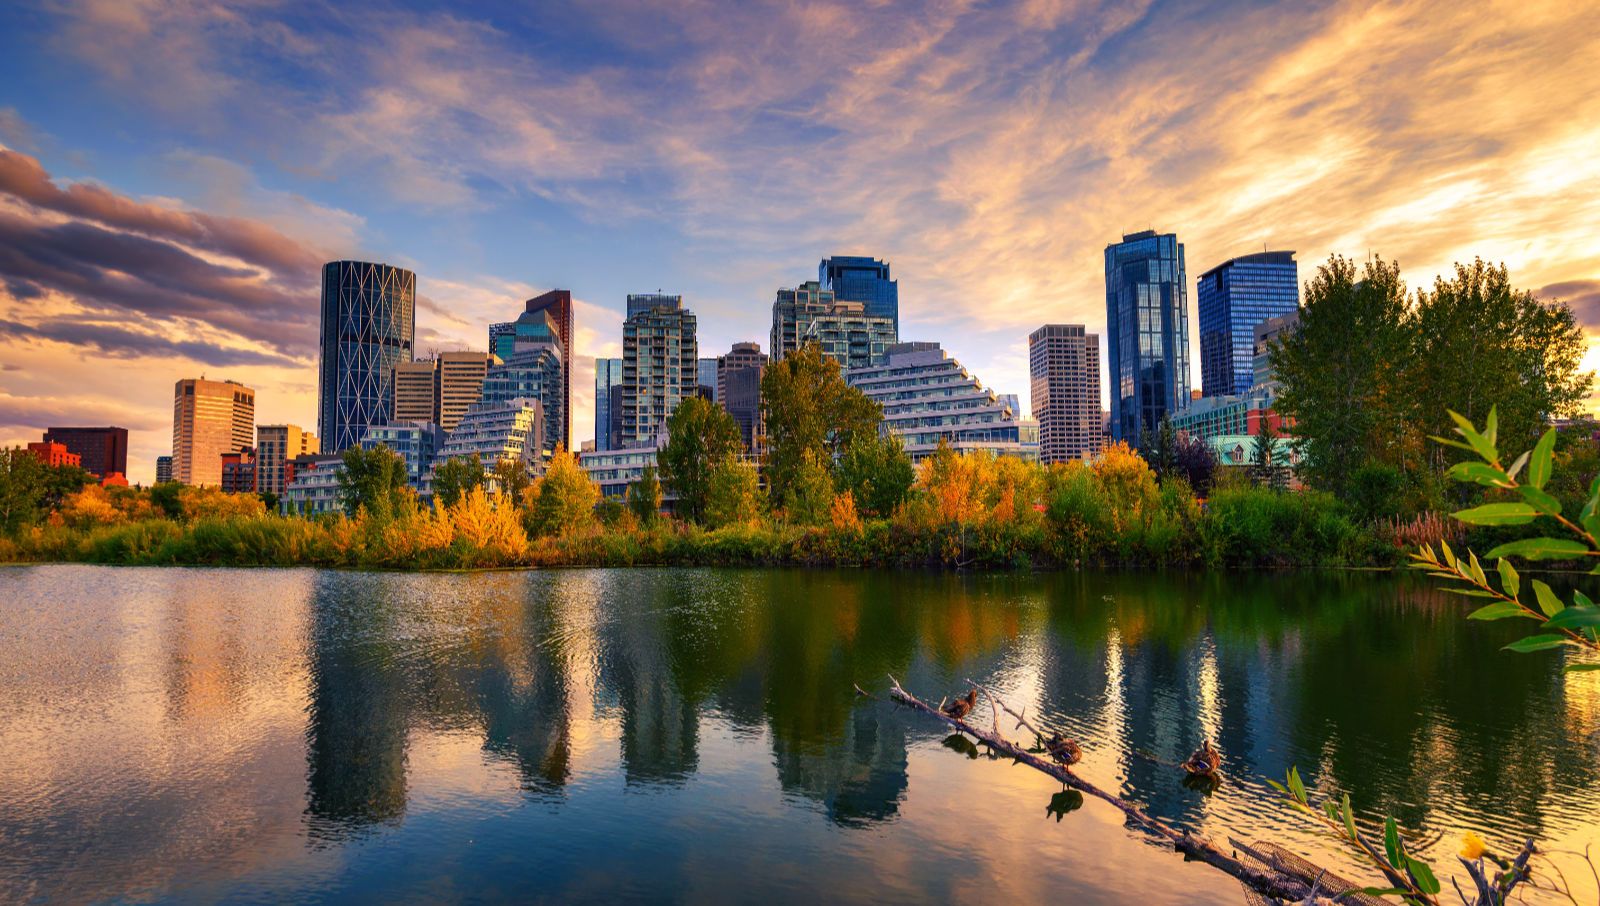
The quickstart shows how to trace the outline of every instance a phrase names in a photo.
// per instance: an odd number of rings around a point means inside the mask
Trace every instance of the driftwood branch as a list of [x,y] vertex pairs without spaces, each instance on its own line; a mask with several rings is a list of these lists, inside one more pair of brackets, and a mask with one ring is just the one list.
[[[993,750],[1058,780],[1068,787],[1106,802],[1123,812],[1129,820],[1146,832],[1170,843],[1174,849],[1190,858],[1207,864],[1233,877],[1251,889],[1269,898],[1295,903],[1314,904],[1335,902],[1311,886],[1293,879],[1270,874],[1247,865],[1203,838],[1176,829],[1132,804],[1079,777],[1067,768],[1045,761],[995,733],[986,732],[930,706],[903,689],[897,680],[890,674],[890,698],[942,721],[957,730],[973,736]],[[1033,728],[1007,707],[1006,711],[1019,719],[1019,725]]]

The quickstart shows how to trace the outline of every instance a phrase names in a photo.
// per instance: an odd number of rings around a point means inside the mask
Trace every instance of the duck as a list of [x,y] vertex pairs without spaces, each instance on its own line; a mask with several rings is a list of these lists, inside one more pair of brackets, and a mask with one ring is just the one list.
[[943,706],[943,712],[948,716],[958,720],[964,718],[976,704],[977,690],[975,687],[970,689],[966,697],[958,698]]
[[1214,774],[1220,766],[1220,753],[1214,748],[1209,740],[1204,740],[1201,745],[1181,766],[1186,772],[1192,775],[1201,775],[1208,776]]
[[1044,747],[1053,760],[1065,766],[1070,766],[1079,762],[1082,757],[1081,747],[1074,740],[1066,738],[1058,732],[1045,742]]

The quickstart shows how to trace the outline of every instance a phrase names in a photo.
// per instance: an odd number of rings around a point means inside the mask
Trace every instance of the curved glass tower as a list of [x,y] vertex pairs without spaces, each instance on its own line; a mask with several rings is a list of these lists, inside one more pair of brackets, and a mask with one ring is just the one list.
[[358,445],[369,426],[389,424],[393,418],[393,377],[396,364],[412,361],[415,313],[415,273],[383,264],[340,260],[324,265],[322,294],[318,432],[326,451],[333,454]]

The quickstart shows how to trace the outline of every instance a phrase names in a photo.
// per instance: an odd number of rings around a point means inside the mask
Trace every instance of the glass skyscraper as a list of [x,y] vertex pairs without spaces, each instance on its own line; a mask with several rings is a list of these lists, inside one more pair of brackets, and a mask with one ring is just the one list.
[[623,376],[623,360],[619,358],[595,358],[595,404],[594,409],[595,449],[599,451],[612,450],[616,445],[614,438],[621,430],[621,388]]
[[[896,337],[899,331],[898,312],[898,281],[891,279],[890,266],[887,262],[868,257],[852,256],[834,256],[822,260],[819,265],[818,282],[821,287],[832,291],[837,300],[863,303],[867,316],[888,318],[893,321]],[[774,359],[781,358],[774,346]]]
[[1203,395],[1207,397],[1246,393],[1253,385],[1254,328],[1267,320],[1297,311],[1299,280],[1293,251],[1271,251],[1232,258],[1204,273],[1197,282],[1197,297]]
[[1186,408],[1190,401],[1188,334],[1184,247],[1173,234],[1144,231],[1125,235],[1121,242],[1106,246],[1107,342],[1111,413],[1111,438],[1138,445],[1142,431],[1156,431],[1163,417]]
[[318,434],[327,452],[336,454],[359,444],[368,426],[393,421],[393,376],[396,364],[413,361],[416,274],[408,270],[381,264],[352,261],[335,261],[324,265],[321,307]]

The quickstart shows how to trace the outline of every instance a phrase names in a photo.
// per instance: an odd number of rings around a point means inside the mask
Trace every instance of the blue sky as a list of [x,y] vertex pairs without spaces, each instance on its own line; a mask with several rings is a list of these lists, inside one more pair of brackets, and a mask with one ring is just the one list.
[[1123,232],[1152,227],[1180,234],[1191,280],[1216,262],[1264,247],[1296,249],[1304,278],[1331,253],[1396,257],[1413,287],[1474,254],[1508,264],[1518,285],[1568,298],[1589,324],[1600,322],[1600,33],[1580,4],[1327,3],[1285,5],[1024,0],[1016,3],[571,3],[462,5],[112,0],[22,3],[0,9],[0,233],[0,377],[0,443],[32,440],[49,423],[118,423],[133,429],[131,478],[147,480],[170,443],[171,383],[185,376],[236,377],[258,388],[258,421],[315,425],[315,261],[351,257],[401,264],[418,271],[420,351],[482,345],[487,322],[513,316],[526,296],[557,286],[580,299],[575,434],[592,435],[590,357],[617,353],[624,295],[640,291],[679,291],[700,316],[702,355],[766,336],[773,290],[811,278],[823,254],[869,254],[890,259],[901,284],[903,337],[939,340],[992,388],[1027,396],[1025,335],[1042,322],[1104,323],[1102,248]]

